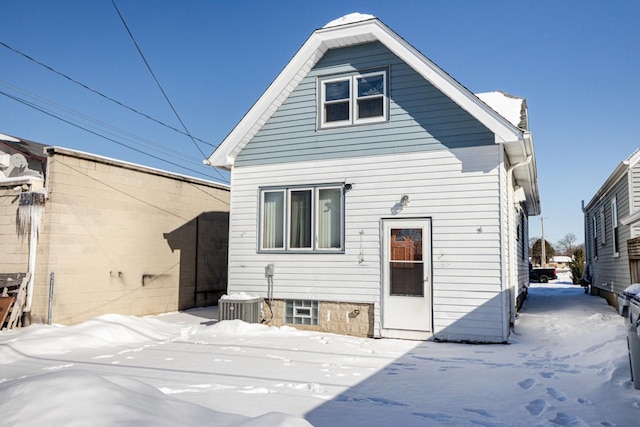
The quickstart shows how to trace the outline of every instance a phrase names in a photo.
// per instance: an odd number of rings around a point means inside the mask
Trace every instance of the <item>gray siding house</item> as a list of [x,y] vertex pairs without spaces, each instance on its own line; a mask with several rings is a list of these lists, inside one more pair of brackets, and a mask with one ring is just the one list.
[[209,159],[212,164],[232,171],[228,288],[230,295],[244,293],[262,298],[265,323],[364,336],[484,342],[506,342],[512,322],[528,286],[528,218],[540,212],[534,152],[525,100],[497,92],[483,95],[492,108],[442,70],[379,20],[369,15],[351,14],[315,31]]
[[585,224],[585,238],[586,258],[591,276],[591,293],[606,298],[610,304],[617,306],[617,295],[632,283],[640,283],[640,150],[636,150],[630,157],[622,161],[592,198],[583,208]]

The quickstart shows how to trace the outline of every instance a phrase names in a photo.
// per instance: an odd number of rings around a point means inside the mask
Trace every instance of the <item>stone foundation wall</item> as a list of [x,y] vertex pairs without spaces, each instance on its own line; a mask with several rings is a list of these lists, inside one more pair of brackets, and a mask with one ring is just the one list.
[[372,337],[374,330],[374,305],[367,303],[357,303],[341,302],[319,301],[318,308],[318,325],[304,325],[285,323],[285,300],[272,300],[273,317],[269,305],[266,301],[263,305],[263,316],[267,321],[268,326],[281,326],[285,325],[294,327],[303,330],[308,330],[332,333],[362,337]]

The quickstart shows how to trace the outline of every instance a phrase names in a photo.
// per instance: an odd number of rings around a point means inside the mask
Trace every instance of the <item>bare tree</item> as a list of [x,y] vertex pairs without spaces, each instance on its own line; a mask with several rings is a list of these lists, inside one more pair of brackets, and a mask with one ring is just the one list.
[[563,255],[572,256],[576,245],[577,239],[576,235],[572,233],[567,233],[563,238],[558,241],[557,246],[559,250]]

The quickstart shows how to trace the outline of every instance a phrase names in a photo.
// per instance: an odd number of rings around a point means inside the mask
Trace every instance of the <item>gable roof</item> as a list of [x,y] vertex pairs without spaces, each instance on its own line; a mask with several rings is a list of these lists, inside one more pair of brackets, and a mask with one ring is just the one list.
[[503,144],[512,165],[527,161],[526,166],[514,169],[514,175],[519,186],[525,189],[528,211],[534,215],[539,214],[539,200],[534,152],[531,134],[519,128],[486,104],[378,19],[370,15],[351,14],[331,22],[324,27],[315,31],[311,35],[267,89],[207,160],[213,166],[231,169],[237,156],[288,97],[328,50],[373,42],[379,42],[401,59],[453,101],[469,113],[495,134],[495,142]]
[[626,159],[619,163],[615,169],[603,184],[597,191],[590,201],[583,207],[583,211],[589,210],[602,199],[605,194],[612,189],[615,184],[627,175],[628,171],[634,167],[640,160],[640,148],[638,148]]

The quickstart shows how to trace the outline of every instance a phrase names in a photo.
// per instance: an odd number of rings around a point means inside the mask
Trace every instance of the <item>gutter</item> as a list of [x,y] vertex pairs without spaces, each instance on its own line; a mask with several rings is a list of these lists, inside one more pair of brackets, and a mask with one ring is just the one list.
[[514,237],[513,229],[514,230],[512,205],[514,202],[512,199],[513,187],[513,171],[517,168],[527,166],[533,159],[533,154],[528,154],[525,160],[509,167],[507,171],[507,200],[508,228],[509,232],[507,238],[507,249],[509,256],[509,267],[508,271],[509,287],[511,292],[510,299],[510,320],[511,324],[515,325],[516,312],[517,282],[515,267],[516,263],[517,253],[514,257],[514,253],[513,249],[514,245],[513,241]]

